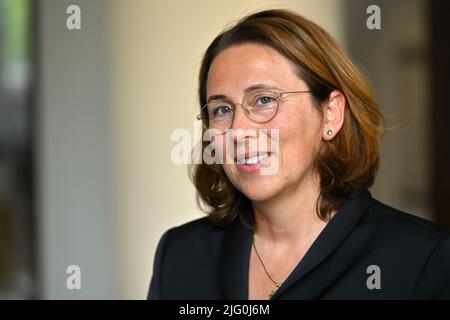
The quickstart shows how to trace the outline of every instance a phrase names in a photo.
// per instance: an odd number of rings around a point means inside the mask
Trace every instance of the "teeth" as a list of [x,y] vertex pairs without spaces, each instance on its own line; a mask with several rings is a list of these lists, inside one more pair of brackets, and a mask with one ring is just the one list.
[[258,156],[254,156],[254,157],[249,158],[245,160],[245,163],[248,164],[255,164],[259,161],[259,157]]
[[263,159],[269,156],[268,155],[267,153],[256,156],[254,156],[249,158],[240,160],[240,162],[238,163],[243,164],[252,165],[257,163]]

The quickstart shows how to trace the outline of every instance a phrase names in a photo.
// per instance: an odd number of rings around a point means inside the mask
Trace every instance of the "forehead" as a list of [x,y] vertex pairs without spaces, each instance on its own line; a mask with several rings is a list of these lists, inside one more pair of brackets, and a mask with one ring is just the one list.
[[301,81],[295,73],[294,64],[274,49],[268,46],[257,44],[243,44],[230,47],[219,53],[212,63],[209,71],[207,83],[207,89],[208,95],[225,93],[230,92],[242,92],[242,90],[257,83],[264,83],[270,86],[286,87],[292,82]]

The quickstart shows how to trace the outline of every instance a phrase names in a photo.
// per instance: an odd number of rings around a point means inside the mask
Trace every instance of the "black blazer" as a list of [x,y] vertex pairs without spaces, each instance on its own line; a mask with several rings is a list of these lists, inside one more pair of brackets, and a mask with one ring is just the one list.
[[[347,203],[340,209],[326,226],[290,275],[271,299],[411,299],[450,298],[450,237],[426,220],[399,211],[376,201],[366,189],[356,189]],[[230,225],[224,228],[214,228],[206,217],[169,230],[163,235],[159,243],[155,257],[154,270],[148,294],[148,299],[248,299],[248,277],[252,232],[237,219]]]

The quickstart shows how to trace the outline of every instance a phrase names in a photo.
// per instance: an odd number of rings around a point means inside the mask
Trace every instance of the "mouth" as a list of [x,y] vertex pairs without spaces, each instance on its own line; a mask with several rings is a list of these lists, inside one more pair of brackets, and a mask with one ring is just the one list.
[[242,157],[238,157],[237,159],[237,163],[242,165],[246,164],[247,165],[253,165],[257,163],[270,156],[272,154],[269,152],[263,152],[252,155],[246,155]]
[[247,154],[246,154],[236,158],[237,167],[242,171],[247,173],[257,171],[263,164],[264,166],[272,154],[271,152],[257,152],[259,153]]

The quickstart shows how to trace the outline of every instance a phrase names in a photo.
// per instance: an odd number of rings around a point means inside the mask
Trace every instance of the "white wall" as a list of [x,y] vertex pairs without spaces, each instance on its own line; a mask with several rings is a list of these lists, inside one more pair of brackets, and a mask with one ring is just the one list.
[[342,4],[340,0],[272,1],[241,0],[213,1],[206,0],[182,1],[114,0],[111,21],[112,51],[112,78],[113,125],[114,129],[116,186],[117,228],[114,234],[117,248],[121,297],[142,299],[146,296],[151,274],[155,248],[162,233],[167,229],[204,215],[196,208],[194,189],[188,179],[186,167],[173,165],[170,160],[171,149],[176,143],[170,141],[170,133],[177,128],[186,128],[192,131],[195,116],[198,112],[196,91],[197,87],[197,74],[202,53],[217,34],[231,22],[251,12],[271,7],[281,7],[294,9],[318,22],[335,36],[339,41],[343,42]]

